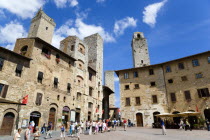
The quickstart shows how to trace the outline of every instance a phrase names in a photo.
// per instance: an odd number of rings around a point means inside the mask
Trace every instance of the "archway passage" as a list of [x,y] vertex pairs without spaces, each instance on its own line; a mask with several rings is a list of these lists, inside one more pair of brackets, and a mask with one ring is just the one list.
[[[181,117],[173,117],[173,121],[174,123],[173,128],[178,129],[179,127],[179,125]],[[175,111],[171,114],[176,114],[181,113],[179,111]]]
[[208,119],[210,122],[210,109],[205,109],[204,112],[205,119]]
[[55,123],[55,119],[56,109],[54,108],[50,108],[49,115],[48,123],[51,122],[52,122],[53,126],[53,130],[54,129]]
[[137,113],[136,115],[137,127],[143,127],[143,118],[142,113]]
[[154,128],[159,128],[160,126],[160,117],[155,116],[161,113],[159,112],[154,112],[153,115],[154,122],[153,125]]
[[67,127],[67,122],[69,121],[70,117],[70,108],[68,106],[64,106],[63,108],[62,117],[63,115],[62,120],[63,124],[65,124],[66,129]]
[[38,127],[39,125],[39,120],[41,116],[41,113],[37,111],[33,111],[35,112],[31,112],[30,117],[30,122],[32,122],[33,121],[35,125],[34,126],[35,129],[37,125]]
[[14,123],[15,115],[11,112],[9,112],[5,114],[3,120],[0,131],[0,135],[11,135]]

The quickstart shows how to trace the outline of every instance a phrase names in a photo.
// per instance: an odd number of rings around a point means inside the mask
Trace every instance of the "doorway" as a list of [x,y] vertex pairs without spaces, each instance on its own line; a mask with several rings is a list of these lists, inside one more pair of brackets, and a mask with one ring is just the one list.
[[136,115],[137,127],[143,127],[143,118],[142,113],[137,113]]
[[63,108],[62,117],[62,121],[66,128],[67,128],[67,123],[70,119],[70,108],[68,106],[64,106]]
[[53,130],[54,129],[55,123],[55,119],[56,109],[54,108],[50,108],[49,116],[48,123],[51,122],[52,122],[53,126]]
[[15,115],[11,112],[9,112],[5,114],[3,120],[0,131],[0,135],[11,135],[14,123]]
[[30,116],[30,122],[33,121],[35,125],[34,126],[35,129],[37,125],[38,127],[39,125],[39,120],[41,116],[41,113],[37,111],[35,111],[31,113]]
[[204,112],[205,119],[208,119],[210,122],[210,109],[205,109]]
[[88,112],[88,121],[92,120],[91,119],[91,112]]

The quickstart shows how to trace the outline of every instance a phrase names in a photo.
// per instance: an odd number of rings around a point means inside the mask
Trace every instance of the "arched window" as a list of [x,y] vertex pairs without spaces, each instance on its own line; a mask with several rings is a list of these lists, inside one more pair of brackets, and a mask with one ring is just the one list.
[[20,54],[24,56],[26,55],[28,48],[28,46],[23,46],[20,51]]
[[140,38],[140,34],[137,34],[137,38]]
[[79,44],[78,49],[78,51],[85,55],[85,48],[83,44]]
[[60,96],[60,95],[57,95],[57,99],[59,102]]
[[65,102],[66,101],[66,97],[64,95],[63,101]]

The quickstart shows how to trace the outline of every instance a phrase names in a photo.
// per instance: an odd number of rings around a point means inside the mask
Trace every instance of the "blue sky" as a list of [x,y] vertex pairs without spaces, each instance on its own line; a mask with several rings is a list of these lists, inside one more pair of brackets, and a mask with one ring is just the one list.
[[[209,44],[210,36],[210,0],[45,0],[18,0],[12,1],[4,0],[0,0],[0,46],[2,46],[12,50],[15,42],[16,38],[26,37],[28,32],[31,19],[40,7],[51,17],[53,18],[56,23],[55,33],[53,39],[53,45],[59,48],[59,41],[69,35],[76,35],[82,39],[84,37],[97,32],[104,38],[104,70],[118,70],[132,67],[131,41],[133,33],[138,31],[143,32],[148,42],[151,64],[155,64],[194,54],[210,50],[210,42]],[[116,105],[119,106],[119,89],[118,80],[116,77]]]

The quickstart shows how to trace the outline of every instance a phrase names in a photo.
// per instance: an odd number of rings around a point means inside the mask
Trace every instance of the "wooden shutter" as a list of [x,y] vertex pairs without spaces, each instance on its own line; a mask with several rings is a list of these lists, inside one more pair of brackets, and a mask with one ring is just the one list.
[[42,99],[42,94],[41,93],[37,93],[36,102],[35,101],[36,105],[41,105]]
[[140,97],[136,97],[136,104],[139,105],[140,105]]
[[185,99],[187,100],[191,100],[191,98],[190,91],[186,91],[184,92],[185,94]]
[[176,97],[175,93],[171,93],[171,100],[172,102],[176,102]]
[[200,99],[202,96],[201,89],[197,89],[198,95]]
[[39,105],[41,105],[42,101],[42,95],[43,94],[39,93]]
[[4,85],[2,94],[2,98],[6,98],[7,93],[9,85],[8,87],[8,85]]
[[58,83],[58,78],[54,78],[54,84],[57,85]]
[[153,101],[153,103],[157,103],[157,95],[152,95]]

